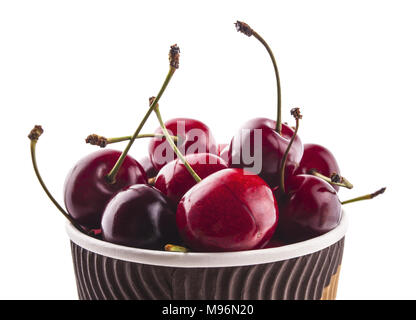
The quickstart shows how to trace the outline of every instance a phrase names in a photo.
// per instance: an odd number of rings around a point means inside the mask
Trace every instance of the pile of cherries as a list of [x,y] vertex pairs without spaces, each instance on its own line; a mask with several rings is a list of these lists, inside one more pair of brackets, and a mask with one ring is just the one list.
[[[195,119],[175,118],[163,123],[158,103],[174,73],[179,67],[179,48],[175,45],[171,46],[169,54],[169,72],[157,96],[150,99],[150,108],[132,137],[108,138],[94,134],[87,137],[86,142],[102,147],[122,141],[129,141],[123,152],[106,148],[93,152],[79,161],[70,171],[65,182],[64,191],[65,210],[53,197],[40,176],[36,161],[35,146],[44,129],[37,125],[30,133],[32,162],[38,179],[49,198],[69,221],[83,233],[120,245],[154,250],[211,252],[248,250],[276,246],[306,240],[323,234],[335,228],[340,222],[343,204],[371,198],[383,192],[385,188],[374,193],[342,202],[338,199],[337,192],[340,187],[352,188],[351,184],[341,175],[339,167],[332,153],[324,147],[316,144],[303,144],[297,134],[301,117],[298,107],[290,111],[296,122],[296,128],[281,122],[281,98],[279,74],[274,56],[266,42],[247,24],[237,21],[235,28],[249,37],[253,36],[265,46],[274,66],[277,83],[277,121],[257,117],[243,124],[229,143],[217,145],[209,128],[203,123]],[[133,143],[140,138],[150,138],[149,154],[138,161],[128,154]],[[155,113],[161,126],[152,134],[139,134],[151,113]]]

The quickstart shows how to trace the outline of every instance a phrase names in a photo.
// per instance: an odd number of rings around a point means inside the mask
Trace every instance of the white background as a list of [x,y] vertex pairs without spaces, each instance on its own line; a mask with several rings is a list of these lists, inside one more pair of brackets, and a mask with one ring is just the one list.
[[[268,40],[275,53],[280,70],[284,121],[290,121],[289,110],[295,106],[301,107],[304,115],[299,133],[303,142],[315,142],[326,146],[336,155],[343,174],[356,186],[353,190],[339,192],[342,200],[387,186],[387,192],[375,200],[347,205],[350,223],[338,293],[339,299],[416,299],[415,211],[414,136],[416,55],[415,34],[416,27],[415,8],[411,1],[79,1],[0,1],[0,128],[1,132],[0,295],[2,299],[77,299],[68,238],[64,230],[64,220],[43,193],[31,168],[28,133],[34,124],[41,124],[45,131],[38,144],[38,161],[44,180],[60,202],[65,174],[78,159],[96,149],[85,144],[83,139],[92,132],[110,137],[132,134],[148,107],[148,97],[157,93],[168,70],[167,54],[170,44],[178,43],[182,51],[180,66],[160,102],[161,110],[165,119],[182,116],[200,119],[210,126],[218,142],[228,142],[238,127],[246,120],[260,116],[275,118],[276,93],[273,69],[266,51],[256,40],[237,33],[233,24],[237,18],[247,22]],[[147,152],[147,141],[142,140],[134,144],[130,154],[138,159]],[[142,132],[151,132],[158,126],[153,115]]]

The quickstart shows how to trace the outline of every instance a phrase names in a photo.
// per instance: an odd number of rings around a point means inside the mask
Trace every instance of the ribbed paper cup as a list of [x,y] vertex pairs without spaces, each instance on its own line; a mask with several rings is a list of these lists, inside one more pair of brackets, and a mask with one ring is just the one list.
[[83,300],[110,299],[161,299],[165,300],[176,299],[210,300],[219,299],[241,300],[250,299],[335,299],[342,258],[347,221],[344,212],[341,221],[337,228],[319,237],[294,244],[273,248],[226,253],[183,253],[138,249],[113,244],[87,236],[68,224],[67,231],[71,241],[71,247],[79,298]]

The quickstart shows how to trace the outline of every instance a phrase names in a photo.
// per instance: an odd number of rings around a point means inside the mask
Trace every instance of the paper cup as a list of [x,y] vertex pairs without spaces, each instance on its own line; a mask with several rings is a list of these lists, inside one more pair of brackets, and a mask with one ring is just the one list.
[[275,248],[222,253],[182,253],[140,249],[117,245],[90,237],[80,232],[69,223],[66,229],[71,241],[71,247],[79,298],[83,300],[128,299],[144,300],[149,299],[168,300],[175,299],[210,300],[223,299],[227,300],[316,299],[335,300],[341,264],[347,223],[345,212],[340,223],[335,229],[321,236],[302,242]]

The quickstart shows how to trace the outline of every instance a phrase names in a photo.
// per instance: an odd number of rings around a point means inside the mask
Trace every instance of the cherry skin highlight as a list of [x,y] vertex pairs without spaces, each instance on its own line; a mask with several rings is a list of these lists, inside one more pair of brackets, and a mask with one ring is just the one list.
[[101,226],[103,240],[113,243],[126,246],[147,249],[163,250],[164,245],[168,243],[177,243],[180,241],[175,222],[175,206],[158,190],[148,185],[138,184],[126,188],[115,195],[108,203],[104,211]]
[[[261,163],[261,172],[255,172],[273,188],[279,185],[281,160],[295,131],[286,124],[282,124],[282,128],[281,135],[275,131],[276,122],[266,118],[255,118],[245,123],[231,141],[228,156],[228,163],[230,167],[241,168],[252,171],[254,169],[252,159],[247,159],[247,155],[255,157],[254,161]],[[300,139],[297,135],[289,152],[285,169],[285,178],[290,177],[294,172],[302,158],[303,152],[303,146]],[[260,138],[258,144],[255,139],[256,131]]]
[[147,183],[147,179],[146,174],[142,167],[136,160],[129,156],[127,156],[117,175],[116,183],[111,184],[108,182],[106,176],[115,164],[121,154],[119,150],[103,149],[92,153],[81,159],[77,163],[70,171],[67,176],[64,187],[64,197],[65,205],[69,214],[82,226],[88,230],[99,228],[102,214],[107,203],[111,197],[122,189],[130,185],[141,183]]
[[187,192],[179,203],[176,215],[176,220],[179,231],[186,245],[195,251],[212,252],[235,251],[255,249],[265,246],[275,231],[278,219],[278,209],[276,200],[271,189],[260,177],[248,173],[241,169],[225,169],[212,174],[198,183]]
[[[188,171],[183,163],[178,159],[170,162],[162,168],[156,178],[154,186],[169,198],[173,203],[178,204],[184,194],[196,184],[195,180]],[[186,161],[188,162],[202,180],[215,172],[229,167],[224,160],[213,154],[205,153],[200,153],[198,154],[190,154],[185,156]]]
[[290,178],[286,186],[287,194],[281,194],[277,190],[276,195],[279,205],[279,224],[276,230],[276,238],[288,242],[297,242],[307,240],[321,235],[337,227],[341,219],[341,204],[338,198],[335,189],[327,182],[317,177],[310,175],[298,175]]
[[[170,134],[178,137],[178,147],[184,155],[196,153],[210,153],[217,154],[217,146],[214,138],[209,128],[203,123],[195,119],[183,118],[175,118],[166,122],[165,125]],[[169,162],[177,158],[176,154],[172,150],[165,138],[152,138],[149,144],[149,155],[152,163],[155,169],[159,170]],[[160,126],[155,132],[155,134],[164,134]]]
[[[304,152],[298,168],[296,170],[295,174],[310,174],[311,170],[315,170],[319,173],[330,178],[333,173],[340,175],[340,170],[336,160],[333,154],[326,148],[320,145],[316,144],[304,144]],[[334,184],[333,187],[337,192],[340,187]]]

